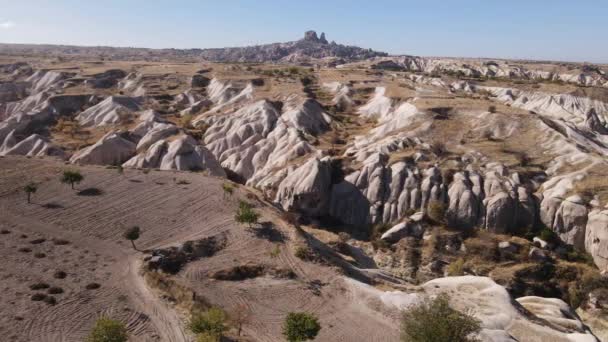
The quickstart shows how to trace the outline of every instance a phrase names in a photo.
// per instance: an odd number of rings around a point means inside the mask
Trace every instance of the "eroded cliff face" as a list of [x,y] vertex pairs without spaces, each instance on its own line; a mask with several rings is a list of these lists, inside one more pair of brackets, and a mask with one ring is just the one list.
[[[206,171],[216,176],[229,176],[262,191],[285,210],[300,212],[312,217],[329,217],[349,225],[362,227],[380,224],[397,224],[415,212],[427,213],[430,204],[442,206],[447,225],[463,230],[478,228],[501,234],[512,234],[543,225],[554,231],[563,242],[591,253],[600,267],[604,267],[602,199],[580,185],[597,179],[608,149],[606,118],[608,105],[595,97],[484,85],[478,82],[453,80],[454,73],[475,77],[511,78],[602,86],[605,75],[598,69],[583,69],[584,76],[568,77],[504,63],[471,63],[464,67],[459,61],[403,57],[370,62],[376,70],[388,61],[407,70],[451,75],[452,79],[415,74],[391,75],[402,83],[403,91],[413,93],[413,97],[394,97],[395,87],[386,79],[339,81],[328,71],[303,71],[302,86],[285,91],[273,78],[219,78],[205,72],[189,76],[152,76],[137,72],[125,73],[115,69],[82,77],[66,71],[35,70],[27,65],[5,66],[8,83],[3,82],[0,131],[0,155],[63,156],[73,163],[122,165],[126,167]],[[77,126],[89,136],[84,144],[66,146],[69,128]],[[311,32],[300,43],[332,46]],[[183,86],[165,86],[173,95],[158,94],[158,82],[182,82]],[[57,131],[56,124],[66,118],[71,120]],[[530,165],[535,158],[543,164]],[[479,109],[479,103],[487,104],[488,108]],[[452,99],[456,108],[448,107]]]

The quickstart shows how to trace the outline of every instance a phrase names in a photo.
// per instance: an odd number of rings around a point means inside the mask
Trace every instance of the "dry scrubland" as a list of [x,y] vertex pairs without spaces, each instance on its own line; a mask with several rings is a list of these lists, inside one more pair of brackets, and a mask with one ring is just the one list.
[[[281,325],[288,312],[301,310],[317,313],[323,323],[319,340],[356,340],[362,335],[378,341],[397,338],[397,328],[382,315],[359,305],[347,290],[335,268],[304,262],[294,256],[294,249],[303,242],[293,228],[286,228],[285,223],[277,219],[277,211],[253,199],[265,219],[277,222],[269,235],[256,233],[236,224],[233,218],[238,199],[249,193],[238,190],[231,198],[221,193],[222,180],[191,173],[126,170],[121,176],[116,170],[103,167],[79,167],[86,179],[73,190],[58,181],[64,169],[74,168],[55,161],[35,158],[5,157],[0,159],[0,198],[3,261],[0,330],[9,341],[81,341],[88,333],[97,317],[107,315],[126,322],[133,341],[183,341],[189,336],[184,327],[187,304],[175,303],[144,281],[140,269],[141,253],[133,251],[129,243],[121,237],[128,226],[139,225],[144,233],[136,244],[141,250],[170,246],[185,241],[226,234],[228,245],[214,256],[190,263],[176,278],[177,282],[190,289],[210,303],[230,310],[246,310],[251,317],[243,332],[252,341],[273,341],[281,338]],[[294,271],[290,278],[267,276],[239,281],[213,280],[211,274],[243,265],[263,265],[270,268]],[[30,290],[37,283],[62,288],[62,293],[52,295],[57,303],[53,305],[30,298],[37,293],[48,294],[48,289]],[[39,189],[28,206],[21,188],[30,181],[37,181]],[[91,188],[101,189],[102,195],[81,197],[77,192]],[[96,289],[86,289],[92,282],[101,285]],[[65,278],[56,278],[59,271],[65,272]],[[272,253],[276,247],[280,252]]]

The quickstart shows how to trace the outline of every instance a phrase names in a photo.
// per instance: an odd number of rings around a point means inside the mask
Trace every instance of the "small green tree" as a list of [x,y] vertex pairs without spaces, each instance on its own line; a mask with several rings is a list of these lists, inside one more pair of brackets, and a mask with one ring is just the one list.
[[290,342],[298,342],[312,340],[316,337],[321,328],[321,327],[316,316],[312,314],[300,312],[301,313],[291,312],[286,317],[283,327],[283,336]]
[[27,202],[28,204],[31,203],[31,195],[37,191],[37,186],[35,183],[31,182],[32,183],[28,183],[23,189],[27,196]]
[[251,230],[253,224],[257,224],[259,218],[259,214],[253,210],[250,204],[245,202],[241,201],[237,210],[235,217],[235,221],[242,224],[247,224]]
[[401,341],[406,342],[475,342],[479,341],[475,335],[481,330],[480,321],[469,315],[458,311],[449,307],[449,298],[446,294],[442,294],[433,300],[423,302],[415,306],[403,313],[401,324]]
[[213,307],[203,312],[194,312],[188,325],[191,331],[199,336],[202,341],[219,341],[224,332],[228,330],[226,325],[227,317],[226,313],[220,308]]
[[129,228],[124,232],[123,237],[128,240],[131,241],[133,249],[138,250],[135,245],[134,241],[138,239],[141,235],[141,231],[139,226],[134,226]]
[[84,177],[79,171],[75,170],[65,170],[63,173],[62,178],[60,179],[62,183],[66,184],[70,184],[72,189],[74,189],[74,184],[79,183],[84,179]]
[[97,320],[92,330],[86,340],[86,342],[126,342],[128,338],[126,326],[122,322],[105,317],[102,317]]

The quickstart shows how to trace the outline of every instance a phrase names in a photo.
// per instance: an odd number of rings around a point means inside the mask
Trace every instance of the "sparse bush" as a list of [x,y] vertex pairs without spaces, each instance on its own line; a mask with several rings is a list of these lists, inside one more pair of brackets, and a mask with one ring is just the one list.
[[282,212],[281,215],[282,219],[289,224],[293,226],[297,229],[300,228],[298,214],[297,214],[293,212]]
[[196,335],[196,342],[220,342],[221,340],[221,338],[211,333],[207,332],[203,333],[201,333]]
[[212,274],[211,278],[219,280],[230,281],[242,281],[242,280],[255,278],[263,275],[265,271],[265,267],[261,265],[253,264],[248,264],[244,265],[240,265],[230,268],[218,271]]
[[488,108],[488,112],[492,113],[496,113],[497,109],[496,106],[492,105],[491,104]]
[[516,154],[516,158],[518,162],[519,166],[524,167],[528,166],[532,160],[526,152],[519,152]]
[[543,228],[540,233],[540,238],[550,244],[558,244],[560,240],[556,233],[550,229],[548,228]]
[[313,79],[311,77],[307,76],[304,76],[300,78],[300,81],[303,86],[306,87],[312,84],[313,83]]
[[49,284],[41,282],[30,285],[29,288],[32,290],[36,290],[47,289],[51,286]]
[[235,215],[235,221],[242,224],[247,224],[251,230],[253,224],[257,224],[259,218],[259,214],[253,210],[252,206],[245,202],[241,201]]
[[432,220],[437,223],[444,223],[445,221],[446,207],[444,203],[439,201],[434,200],[429,202],[427,209],[427,216]]
[[128,338],[127,330],[125,324],[119,321],[104,317],[97,320],[92,330],[86,340],[86,342],[126,342]]
[[46,304],[51,305],[55,305],[57,302],[56,298],[52,296],[46,296],[43,300]]
[[449,264],[447,272],[448,276],[460,276],[464,275],[464,264],[465,262],[463,258],[460,258]]
[[177,183],[175,184],[180,185],[186,185],[191,184],[186,180],[181,179],[175,182]]
[[84,177],[79,171],[73,170],[65,170],[60,180],[62,183],[66,184],[70,184],[72,189],[74,189],[74,184],[80,183],[84,178]]
[[351,237],[348,233],[344,232],[340,232],[339,234],[338,232],[338,238],[340,242],[346,243]]
[[37,258],[45,258],[46,256],[46,254],[41,252],[38,252],[34,254],[34,257]]
[[62,239],[53,239],[53,243],[56,245],[66,245],[70,243],[68,240]]
[[495,241],[479,238],[469,238],[464,242],[466,249],[468,255],[472,257],[477,256],[484,260],[491,261],[497,261],[500,255],[498,248],[498,243]]
[[63,271],[56,271],[53,275],[54,278],[59,279],[65,279],[67,277],[67,273]]
[[430,151],[438,157],[442,157],[443,156],[447,153],[447,149],[445,143],[441,141],[436,140],[430,143]]
[[48,296],[45,294],[39,293],[35,293],[29,298],[33,301],[42,301]]
[[280,255],[281,251],[279,245],[275,245],[273,249],[271,250],[270,255],[272,258],[276,258]]
[[314,252],[310,247],[306,246],[298,246],[293,254],[297,257],[305,261],[312,261],[316,260],[316,256]]
[[64,290],[63,289],[59,287],[53,286],[54,287],[50,287],[47,292],[50,294],[60,294],[64,292]]
[[96,283],[90,283],[85,286],[85,288],[88,290],[93,290],[98,289],[102,286],[100,284]]
[[193,313],[189,323],[189,329],[194,333],[198,335],[207,335],[211,338],[215,337],[218,342],[224,332],[228,329],[226,325],[227,317],[226,313],[221,308],[213,307],[203,312],[197,312]]
[[23,189],[27,196],[27,202],[28,204],[31,203],[31,195],[37,191],[37,186],[34,182],[27,184]]
[[234,189],[233,185],[230,183],[225,182],[225,183],[222,184],[222,189],[225,197],[225,195],[228,195],[230,197],[233,195]]
[[372,228],[370,236],[370,240],[379,240],[382,235],[383,234],[391,228],[390,224],[382,223],[380,224],[375,224]]
[[458,311],[449,307],[449,298],[446,294],[442,294],[433,300],[426,301],[415,306],[403,313],[401,324],[401,341],[406,342],[469,342],[478,341],[475,336],[481,329],[481,322],[470,315]]
[[317,336],[321,328],[318,319],[315,315],[307,313],[302,313],[290,312],[286,318],[283,327],[283,336],[290,342],[298,342],[312,340]]

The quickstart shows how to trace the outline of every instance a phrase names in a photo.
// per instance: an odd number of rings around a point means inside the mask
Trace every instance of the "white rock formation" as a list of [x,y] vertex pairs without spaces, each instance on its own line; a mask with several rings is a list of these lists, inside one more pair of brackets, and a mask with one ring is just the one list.
[[354,103],[353,104],[352,93],[353,93],[352,89],[348,86],[339,82],[330,82],[328,83],[324,83],[323,87],[330,91],[334,96],[332,102],[339,110],[343,111],[348,109],[352,107]]
[[605,210],[594,210],[589,213],[586,227],[585,246],[586,251],[593,257],[595,263],[602,272],[607,273],[608,271],[608,210],[604,209]]
[[92,107],[80,113],[76,118],[82,126],[93,126],[97,127],[112,124],[116,124],[127,119],[132,114],[138,111],[140,108],[136,101],[130,97],[122,96],[110,96],[103,101]]
[[561,240],[581,250],[585,248],[585,233],[587,222],[587,212],[586,204],[579,195],[575,195],[567,198],[561,203],[555,214],[553,224],[549,226],[557,233]]
[[133,142],[124,138],[121,133],[113,132],[109,132],[94,144],[75,153],[70,159],[70,163],[81,164],[114,165],[120,165],[134,155],[136,146]]
[[[424,300],[432,299],[441,294],[448,294],[450,302],[450,306],[459,311],[469,313],[480,321],[482,330],[477,338],[481,341],[496,342],[537,341],[582,342],[599,342],[593,334],[588,330],[567,305],[562,300],[533,297],[525,297],[515,300],[510,296],[506,289],[487,277],[463,276],[461,277],[450,277],[434,279],[409,292],[397,291],[384,291],[351,279],[344,279],[348,289],[352,292],[353,297],[372,308],[379,303],[384,305],[386,309],[398,312],[408,309]],[[525,312],[524,306],[531,310]]]
[[10,134],[5,140],[3,144],[0,147],[0,155],[13,155],[36,156],[45,156],[49,155],[53,156],[62,157],[64,152],[61,149],[53,147],[46,138],[37,134],[31,135],[25,139],[17,143],[12,134]]
[[376,119],[383,122],[390,113],[392,109],[393,101],[385,95],[386,89],[385,87],[376,87],[374,96],[368,101],[368,103],[362,106],[358,109],[358,113],[363,117],[372,119]]
[[298,105],[288,109],[287,111],[283,113],[281,119],[290,124],[290,126],[297,128],[307,133],[315,136],[329,130],[329,126],[331,119],[328,114],[325,113],[319,103],[314,100],[310,99]]
[[423,72],[428,74],[443,73],[449,73],[458,74],[464,76],[472,76],[477,77],[482,76],[515,79],[522,79],[556,81],[560,81],[582,85],[591,86],[608,86],[608,78],[604,74],[593,71],[582,71],[577,74],[552,72],[540,70],[530,69],[505,61],[485,61],[469,59],[465,60],[450,58],[433,58],[409,56],[399,56],[397,57],[384,57],[376,58],[377,64],[381,66],[384,64],[393,67],[400,67],[406,70],[414,72]]
[[424,227],[422,223],[422,219],[424,218],[424,214],[421,212],[419,212],[406,219],[402,222],[392,227],[384,233],[382,234],[381,239],[390,243],[394,243],[405,237],[410,236],[421,238],[424,232]]
[[123,164],[124,167],[142,168],[157,168],[163,170],[198,171],[206,171],[215,176],[223,177],[227,176],[221,166],[211,152],[201,145],[193,138],[187,135],[180,135],[178,136],[158,140],[136,156],[130,159]]
[[[263,100],[246,105],[234,113],[213,115],[205,114],[195,122],[204,122],[209,126],[205,135],[205,143],[225,168],[229,169],[246,181],[248,185],[257,186],[263,185],[276,188],[281,179],[276,175],[286,176],[282,169],[292,169],[290,162],[314,151],[313,147],[303,136],[303,132],[315,133],[326,128],[328,123],[317,105],[307,102],[291,107],[286,114],[281,115],[270,101]],[[272,184],[266,181],[273,179]]]
[[169,137],[175,135],[179,132],[179,128],[172,123],[168,123],[154,122],[137,144],[137,151],[142,151],[148,149],[152,145],[158,141]]
[[329,159],[320,160],[317,158],[312,158],[304,164],[288,175],[279,185],[276,197],[275,202],[280,204],[285,211],[298,211],[309,215],[318,216],[325,213],[331,185],[331,168]]

